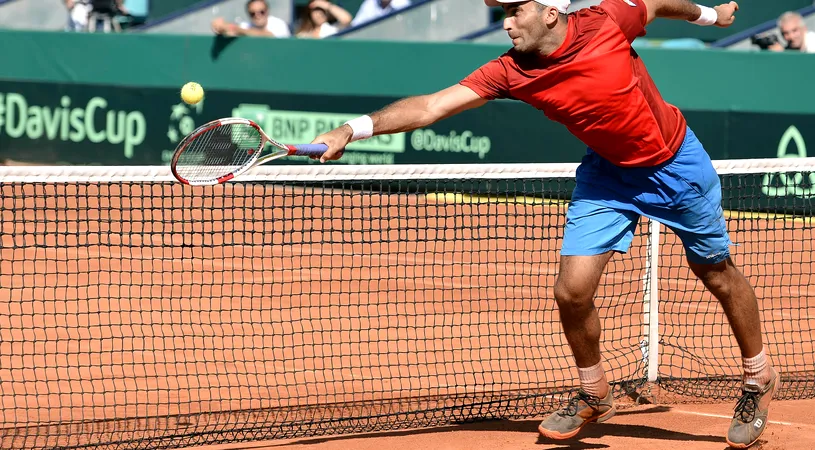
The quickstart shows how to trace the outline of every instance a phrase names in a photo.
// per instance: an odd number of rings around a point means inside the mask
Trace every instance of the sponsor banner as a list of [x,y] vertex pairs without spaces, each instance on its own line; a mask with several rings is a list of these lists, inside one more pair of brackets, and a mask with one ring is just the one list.
[[[726,143],[727,159],[799,158],[812,156],[807,149],[807,144],[815,145],[815,115],[800,115],[740,113],[735,112],[728,115],[728,130]],[[792,172],[790,173],[770,173],[726,177],[724,185],[739,186],[739,190],[725,190],[723,201],[725,205],[743,205],[755,211],[779,212],[812,216],[815,199],[815,172]]]
[[[194,106],[181,103],[176,90],[164,89],[0,81],[0,158],[30,164],[167,165],[178,142],[197,127],[213,119],[234,116],[255,120],[273,138],[285,143],[305,143],[358,115],[379,109],[397,98],[301,95],[260,92],[208,91],[204,102]],[[407,164],[579,162],[586,148],[561,125],[550,121],[539,111],[520,102],[496,101],[417,130],[372,138],[350,144],[342,159],[331,164]],[[778,158],[807,156],[807,143],[815,143],[815,115],[769,114],[734,112],[691,112],[684,114],[713,159]],[[815,173],[763,174],[754,181],[764,199],[787,197],[800,199],[796,207],[808,207],[815,191]],[[277,159],[273,164],[313,164],[317,162],[307,157]]]
[[[306,143],[350,119],[381,108],[397,98],[304,95],[252,92],[208,91],[205,100],[194,107],[180,102],[177,90],[164,89],[15,82],[0,82],[0,157],[25,163],[46,164],[159,165],[168,163],[178,142],[197,127],[211,120],[233,116],[255,120],[272,138],[285,143]],[[585,147],[562,126],[546,119],[541,113],[522,103],[503,101],[490,103],[479,109],[465,112],[430,126],[405,133],[377,136],[350,144],[342,159],[334,164],[422,164],[525,162],[576,162],[585,154]],[[273,164],[314,164],[312,159],[292,157],[274,161]]]
[[[805,199],[815,198],[815,172],[799,173],[770,173],[762,175],[761,191],[763,195],[770,197],[795,197]],[[782,136],[778,145],[777,158],[802,158],[807,156],[806,142],[797,127],[791,125]]]
[[50,163],[73,159],[77,162],[92,163],[102,160],[112,161],[145,160],[137,157],[137,150],[147,139],[147,120],[136,96],[129,102],[108,101],[109,96],[89,95],[79,95],[69,92],[51,92],[57,95],[44,95],[40,92],[23,89],[2,89],[0,93],[0,149],[4,157],[33,162]]

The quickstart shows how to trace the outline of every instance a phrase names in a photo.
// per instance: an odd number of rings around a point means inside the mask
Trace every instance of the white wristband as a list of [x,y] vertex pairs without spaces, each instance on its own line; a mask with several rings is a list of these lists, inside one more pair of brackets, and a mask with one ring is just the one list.
[[701,10],[701,14],[699,18],[690,22],[702,26],[708,26],[713,25],[717,22],[718,18],[718,14],[715,9],[701,5],[697,5]]
[[367,115],[364,115],[345,122],[345,124],[349,125],[353,131],[352,142],[355,141],[372,137],[373,133],[373,123],[371,117]]

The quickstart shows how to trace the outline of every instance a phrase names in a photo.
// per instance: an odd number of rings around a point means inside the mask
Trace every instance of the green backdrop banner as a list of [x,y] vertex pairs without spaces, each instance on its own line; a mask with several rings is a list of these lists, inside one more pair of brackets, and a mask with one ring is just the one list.
[[148,21],[153,21],[183,10],[203,1],[201,0],[152,0],[150,4],[148,17]]
[[[0,157],[21,162],[44,164],[150,165],[167,163],[175,147],[182,137],[204,123],[217,118],[236,116],[255,120],[275,139],[288,143],[304,143],[356,116],[382,107],[398,97],[295,94],[267,92],[210,90],[202,103],[192,107],[180,102],[177,89],[120,87],[98,85],[0,81]],[[566,162],[578,162],[586,152],[585,146],[560,125],[549,120],[540,112],[521,102],[495,101],[413,132],[378,137],[353,143],[339,163],[352,164]],[[815,145],[815,114],[773,114],[730,111],[685,111],[688,121],[713,159],[769,158],[807,155],[806,144]],[[287,158],[280,163],[311,163],[309,158]]]
[[[441,89],[459,81],[482,64],[504,52],[506,46],[466,43],[367,42],[338,40],[240,38],[229,39],[206,36],[178,36],[131,33],[101,35],[97,34],[0,31],[0,41],[14,44],[4,46],[0,80],[163,88],[178,89],[189,80],[199,81],[207,91],[229,90],[321,95],[396,97],[426,93]],[[685,110],[815,114],[815,90],[809,88],[815,68],[815,59],[811,55],[705,50],[643,49],[639,52],[666,100]]]
[[[195,127],[217,118],[240,115],[257,121],[276,139],[290,143],[303,143],[355,116],[375,110],[404,96],[431,92],[455,83],[488,60],[507,50],[503,46],[451,43],[446,44],[262,39],[226,39],[203,36],[169,36],[134,34],[97,34],[0,31],[0,40],[15,43],[4,49],[4,62],[0,67],[0,158],[38,164],[166,165],[178,141]],[[640,51],[666,100],[680,107],[713,159],[769,158],[807,155],[807,143],[815,142],[815,90],[807,89],[815,72],[815,58],[803,55],[715,51],[653,50]],[[417,131],[352,143],[340,164],[579,162],[586,147],[561,127],[527,104],[511,101],[496,101]],[[180,103],[178,88],[190,79],[202,83],[207,93],[203,103],[194,107]],[[281,164],[308,164],[314,161],[303,158],[280,160]]]

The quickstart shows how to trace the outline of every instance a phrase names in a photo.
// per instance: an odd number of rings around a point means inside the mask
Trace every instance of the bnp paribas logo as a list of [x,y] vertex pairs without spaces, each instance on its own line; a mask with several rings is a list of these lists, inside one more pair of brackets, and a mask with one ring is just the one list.
[[202,101],[193,106],[182,103],[175,104],[171,108],[166,135],[169,143],[173,147],[162,151],[162,161],[166,163],[171,160],[175,146],[185,137],[194,131],[196,127],[196,117],[202,113],[203,109],[204,101]]
[[196,126],[195,119],[192,117],[193,111],[197,117],[203,111],[203,101],[193,106],[188,105],[184,103],[179,103],[172,106],[169,121],[167,136],[169,140],[172,144],[176,144],[187,135],[194,131]]

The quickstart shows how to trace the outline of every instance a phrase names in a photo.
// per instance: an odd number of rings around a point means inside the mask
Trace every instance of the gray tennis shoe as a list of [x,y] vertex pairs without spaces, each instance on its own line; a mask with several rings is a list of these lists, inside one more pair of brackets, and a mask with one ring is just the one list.
[[727,442],[731,447],[741,449],[750,447],[757,441],[764,431],[767,425],[769,404],[774,393],[780,385],[777,372],[773,369],[773,375],[770,382],[763,389],[754,384],[745,384],[742,389],[742,395],[735,408],[735,412],[728,431]]
[[616,412],[613,399],[613,389],[609,388],[608,394],[602,399],[596,396],[590,395],[581,389],[571,397],[566,407],[551,414],[540,424],[538,429],[541,435],[551,439],[559,440],[573,438],[587,424],[591,422],[603,422],[614,416]]

